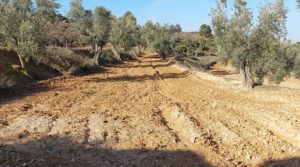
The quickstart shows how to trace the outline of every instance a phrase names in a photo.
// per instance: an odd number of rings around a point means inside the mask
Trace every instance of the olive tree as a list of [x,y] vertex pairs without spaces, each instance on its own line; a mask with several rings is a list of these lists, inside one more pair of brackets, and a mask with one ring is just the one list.
[[93,22],[93,31],[94,41],[95,57],[95,61],[98,66],[99,64],[99,59],[102,53],[102,49],[103,47],[108,41],[111,29],[111,12],[106,9],[103,7],[96,7],[94,11]]
[[254,77],[257,77],[261,81],[267,73],[270,80],[280,82],[287,73],[287,64],[286,51],[282,45],[286,38],[286,16],[287,10],[284,5],[284,0],[276,0],[273,2],[268,3],[261,8],[257,26],[253,26],[252,21],[252,14],[245,0],[234,0],[234,11],[232,17],[228,20],[227,13],[227,6],[225,0],[217,0],[217,6],[212,11],[212,22],[215,38],[215,44],[217,45],[218,53],[221,59],[227,61],[229,60],[239,69],[243,85],[251,89],[254,85]]
[[57,10],[60,6],[60,4],[56,1],[58,0],[36,0],[36,9],[38,14],[39,12],[39,14],[45,16],[43,17],[47,18],[47,20],[51,21],[51,22],[55,20],[57,14]]
[[200,44],[200,49],[203,50],[212,50],[214,46],[213,39],[212,30],[210,26],[211,25],[202,24],[204,25],[201,25],[199,32],[200,38],[199,36]]
[[146,45],[147,49],[157,52],[161,57],[161,59],[165,59],[167,55],[171,54],[173,50],[175,41],[176,39],[176,35],[174,34],[181,32],[181,28],[180,24],[172,25],[167,24],[161,25],[158,23],[154,24],[150,21],[149,21],[145,23],[145,24],[142,28],[142,38]]
[[171,41],[164,37],[160,38],[158,38],[154,43],[153,45],[154,49],[157,53],[159,53],[161,59],[166,59],[166,56],[172,53],[172,46]]
[[157,28],[156,27],[153,23],[152,21],[147,21],[149,22],[146,22],[144,26],[143,26],[141,30],[142,34],[142,39],[144,43],[144,46],[148,48],[149,49],[153,49],[153,44],[156,38],[156,34],[155,36],[156,30]]
[[92,28],[93,22],[92,11],[90,10],[85,10],[82,4],[82,0],[72,0],[71,3],[70,10],[68,14],[70,20],[72,24],[76,29],[79,36],[78,43],[82,45],[89,44],[91,43],[90,32]]
[[229,20],[227,14],[227,5],[226,0],[217,0],[217,2],[216,7],[213,8],[211,12],[212,22],[212,26],[214,34],[214,42],[216,46],[217,51],[217,55],[218,55],[220,60],[223,62],[227,63],[230,57],[228,51],[229,49],[227,41],[227,32],[228,30],[227,25]]
[[252,28],[252,14],[248,8],[247,9],[247,4],[245,0],[234,0],[234,13],[228,25],[227,38],[226,37],[230,50],[228,52],[231,56],[232,61],[236,67],[239,67],[240,75],[243,85],[251,89],[254,85],[253,77],[251,69],[252,62],[251,51],[249,47],[251,45],[250,41],[250,37]]
[[33,5],[31,0],[22,0],[18,1],[10,0],[5,0],[0,2],[0,22],[1,20],[0,29],[0,34],[4,37],[6,45],[16,52],[19,58],[20,63],[22,68],[26,71],[25,60],[34,55],[45,43],[45,39],[44,30],[47,24],[45,18],[42,17],[34,10]]
[[122,47],[127,52],[134,47],[139,45],[141,41],[141,37],[140,28],[137,23],[137,21],[134,15],[130,12],[126,12],[123,16],[114,20],[112,25],[111,36],[110,40],[112,44]]
[[201,25],[199,32],[200,36],[203,36],[208,38],[212,36],[212,31],[210,26],[205,24]]
[[288,69],[287,59],[288,59],[287,53],[284,47],[284,42],[286,41],[287,31],[286,27],[287,17],[287,10],[284,4],[284,0],[278,0],[265,4],[260,10],[260,12],[257,26],[253,30],[251,42],[252,46],[251,52],[254,58],[253,67],[254,73],[261,81],[265,75],[268,75],[271,81],[280,82],[287,75]]
[[213,9],[212,14],[213,19],[212,23],[214,27],[216,38],[216,43],[218,47],[219,54],[226,60],[231,59],[233,63],[239,70],[242,83],[245,87],[252,88],[254,84],[251,69],[251,58],[249,46],[250,46],[250,35],[252,24],[252,14],[248,8],[247,9],[247,4],[245,0],[234,0],[234,12],[231,19],[227,21],[227,15],[226,10],[227,8],[226,1],[220,0],[217,3],[217,7]]

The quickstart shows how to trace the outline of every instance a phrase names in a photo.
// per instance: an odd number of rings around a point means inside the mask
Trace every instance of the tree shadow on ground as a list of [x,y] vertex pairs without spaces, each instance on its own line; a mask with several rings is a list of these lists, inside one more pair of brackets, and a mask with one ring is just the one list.
[[167,62],[170,60],[168,59],[163,60],[159,59],[160,60],[153,60],[147,61],[149,60],[145,61],[142,62],[152,63],[156,63]]
[[96,66],[94,67],[93,67],[89,69],[87,69],[83,71],[79,71],[79,72],[71,75],[81,77],[83,76],[86,76],[94,74],[107,72],[107,69],[104,68],[100,66]]
[[217,75],[222,76],[231,75],[235,74],[235,73],[223,70],[220,70],[216,71],[211,71],[210,73],[213,75]]
[[146,65],[128,65],[118,66],[114,66],[117,68],[146,68],[150,67],[155,68],[163,67],[167,67],[175,64],[175,62],[168,62],[167,64],[163,64],[151,65],[152,64]]
[[160,56],[158,54],[154,54],[152,55],[146,56],[143,58],[150,59],[160,59]]
[[300,157],[296,157],[294,158],[279,160],[273,160],[266,162],[260,166],[269,167],[299,167],[300,165]]
[[155,80],[170,79],[183,78],[189,76],[191,73],[189,71],[185,71],[181,73],[167,73],[161,74],[158,72],[152,75],[132,76],[128,75],[122,76],[113,77],[101,78],[95,78],[87,80],[87,82],[94,82],[98,83],[105,82],[119,82],[123,81],[134,82],[141,82],[149,80]]
[[147,149],[140,149],[118,150],[110,149],[104,147],[104,142],[100,141],[92,144],[85,144],[74,142],[71,138],[56,136],[48,136],[32,141],[22,142],[11,144],[0,144],[0,166],[41,166],[45,167],[50,166],[104,166],[102,167],[119,166],[133,167],[142,166],[152,167],[161,166],[171,167],[182,166],[190,167],[197,166],[212,166],[200,155],[198,155],[190,151],[184,151],[180,150],[176,151],[151,150]]
[[44,84],[38,83],[32,83],[21,87],[17,87],[5,89],[0,89],[0,105],[9,103],[15,100],[21,99],[26,97],[29,96],[33,95],[37,93],[44,92],[51,90],[51,88],[50,88]]

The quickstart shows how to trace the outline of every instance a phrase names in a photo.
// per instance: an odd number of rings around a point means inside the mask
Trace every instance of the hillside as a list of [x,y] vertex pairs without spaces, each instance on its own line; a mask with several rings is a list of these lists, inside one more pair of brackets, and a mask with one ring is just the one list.
[[187,71],[180,67],[170,63],[170,60],[162,61],[155,55],[146,55],[135,61],[131,61],[112,67],[107,67],[105,72],[78,77],[72,76],[58,77],[30,85],[21,90],[15,90],[4,97],[0,95],[0,164],[31,166],[96,166],[100,164],[104,166],[255,166],[266,165],[298,166],[300,160],[296,158],[300,156],[300,90],[274,86],[259,87],[250,92],[239,87],[237,81],[198,72]]

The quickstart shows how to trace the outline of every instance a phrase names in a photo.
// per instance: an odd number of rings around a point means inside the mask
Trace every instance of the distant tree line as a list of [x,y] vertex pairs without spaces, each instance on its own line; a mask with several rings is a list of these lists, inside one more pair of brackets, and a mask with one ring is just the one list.
[[[167,25],[161,26],[158,24],[147,27],[151,25],[139,26],[136,19],[132,12],[126,12],[123,16],[119,17],[114,16],[107,8],[96,6],[94,11],[88,10],[83,8],[82,0],[71,0],[70,9],[67,15],[63,16],[57,11],[60,6],[57,0],[35,0],[35,6],[31,0],[22,0],[18,1],[12,0],[4,0],[0,2],[0,44],[4,45],[14,50],[18,55],[21,66],[25,69],[26,61],[37,54],[38,51],[48,46],[63,46],[67,47],[72,46],[86,46],[91,47],[94,55],[95,63],[99,65],[100,58],[102,54],[103,47],[108,44],[115,46],[127,52],[136,47],[148,47],[164,55],[170,54],[172,48],[170,39],[171,33],[180,32],[181,28],[180,25]],[[146,30],[147,28],[151,28],[154,36],[153,41]]]

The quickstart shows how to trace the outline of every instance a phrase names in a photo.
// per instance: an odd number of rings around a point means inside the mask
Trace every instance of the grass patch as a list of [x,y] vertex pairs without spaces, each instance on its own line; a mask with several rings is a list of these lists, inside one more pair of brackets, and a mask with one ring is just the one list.
[[88,96],[91,96],[97,93],[96,91],[92,90],[84,90],[80,92]]

